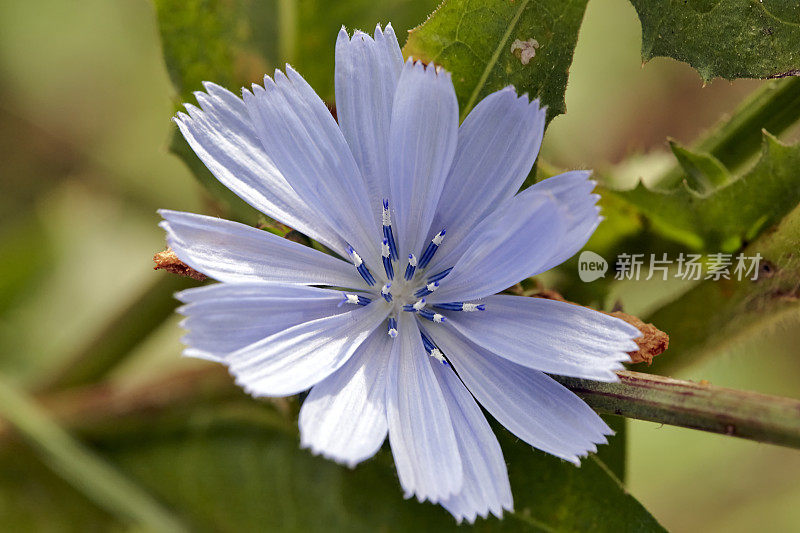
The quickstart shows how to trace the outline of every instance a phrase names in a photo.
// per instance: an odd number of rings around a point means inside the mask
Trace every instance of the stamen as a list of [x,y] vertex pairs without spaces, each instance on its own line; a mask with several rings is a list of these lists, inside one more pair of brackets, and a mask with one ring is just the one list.
[[440,309],[455,311],[462,311],[466,312],[483,311],[485,310],[485,304],[478,304],[462,302],[452,302],[450,303],[441,303],[433,304],[433,307]]
[[439,287],[439,281],[435,281],[428,284],[424,287],[415,292],[415,296],[418,297],[426,296],[432,293]]
[[404,277],[407,281],[413,278],[418,263],[414,254],[409,254],[408,259],[408,264],[405,273]]
[[391,258],[391,250],[388,239],[384,238],[382,242],[382,247],[381,251],[382,259],[383,264],[387,278],[391,280],[395,278],[394,277],[393,264]]
[[398,334],[396,318],[392,317],[391,316],[388,320],[388,335],[393,338],[396,338]]
[[449,268],[434,275],[429,277],[428,280],[430,282],[435,281],[439,281],[445,277],[452,271],[452,267]]
[[425,298],[422,298],[413,304],[408,304],[403,306],[403,310],[409,312],[417,312],[421,310],[425,307],[426,302]]
[[433,313],[432,311],[425,309],[418,310],[418,314],[424,318],[436,323],[443,323],[446,321],[446,317],[438,313]]
[[344,298],[338,305],[340,308],[344,303],[365,306],[371,303],[371,299],[360,295],[354,294],[343,293]]
[[429,354],[430,356],[438,361],[444,365],[447,365],[447,362],[443,354],[438,348],[434,348]]
[[433,343],[425,334],[421,332],[422,341],[425,349],[428,353],[436,347]]
[[443,240],[446,230],[442,229],[438,234],[434,236],[423,253],[421,258],[419,262],[419,267],[424,268],[428,265],[437,250],[441,244]]
[[421,333],[423,345],[428,355],[432,357],[444,365],[448,364],[442,353],[428,337],[423,333]]
[[396,261],[399,258],[395,242],[391,225],[391,215],[390,213],[388,199],[383,199],[383,209],[382,218],[384,238],[389,246],[391,259]]
[[391,302],[393,298],[391,293],[390,291],[391,287],[391,283],[384,284],[381,290],[381,294],[383,297],[387,302]]
[[353,246],[348,246],[347,250],[355,267],[364,280],[371,286],[375,285],[375,280],[374,278],[360,256],[352,247]]

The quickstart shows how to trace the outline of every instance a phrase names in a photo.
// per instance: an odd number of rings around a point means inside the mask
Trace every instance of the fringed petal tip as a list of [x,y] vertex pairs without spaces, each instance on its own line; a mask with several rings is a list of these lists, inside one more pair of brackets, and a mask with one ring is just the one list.
[[413,56],[409,56],[405,61],[404,68],[408,70],[416,70],[427,75],[435,77],[441,77],[449,80],[453,79],[451,73],[443,67],[433,62],[425,63],[422,59],[414,58]]
[[[365,36],[371,39],[377,40],[387,35],[394,37],[394,30],[390,22],[381,27],[380,23],[376,24],[373,36],[370,36],[368,33],[358,29],[354,29],[352,36],[354,37],[357,35]],[[345,25],[342,25],[337,36],[337,46],[344,42],[351,42],[351,36]]]
[[465,522],[470,525],[474,525],[478,517],[484,519],[488,519],[490,514],[502,521],[504,512],[514,513],[513,501],[509,500],[500,506],[492,505],[477,510],[473,509],[462,509],[443,503],[443,507],[455,518],[457,524],[460,525]]
[[329,460],[352,470],[367,458],[358,460],[357,460],[340,456],[326,451],[324,448],[316,447],[313,443],[304,441],[301,436],[300,448],[308,450],[313,455]]
[[[182,357],[204,360],[217,363],[223,363],[223,358],[217,356],[213,354],[200,350],[188,347],[181,352]],[[186,343],[185,342],[182,338],[182,342]]]
[[514,507],[512,506],[509,508],[503,508],[499,510],[495,510],[493,509],[487,512],[460,514],[455,513],[450,511],[450,513],[456,520],[456,524],[460,525],[465,521],[472,526],[479,517],[483,518],[484,520],[488,518],[490,513],[499,520],[503,520],[503,511],[507,511],[510,513],[514,513]]
[[531,98],[529,93],[525,92],[520,95],[514,85],[508,85],[497,91],[496,94],[505,96],[507,93],[511,93],[522,103],[524,103],[530,112],[538,113],[545,115],[548,108],[546,105],[541,105],[541,100],[539,97]]
[[385,370],[387,362],[385,358],[391,350],[392,341],[382,330],[374,330],[364,343],[344,366],[323,381],[314,386],[303,402],[298,419],[301,446],[310,450],[316,455],[320,455],[351,468],[375,455],[380,449],[386,438],[388,430],[385,401]]

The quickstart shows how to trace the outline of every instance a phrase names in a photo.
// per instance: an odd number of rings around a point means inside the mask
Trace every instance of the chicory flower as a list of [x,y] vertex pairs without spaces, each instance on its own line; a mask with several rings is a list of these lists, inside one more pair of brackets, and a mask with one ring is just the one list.
[[580,250],[601,220],[588,171],[575,171],[552,177],[517,193],[535,160],[544,133],[545,109],[508,86],[480,101],[462,123],[450,74],[432,65],[403,59],[391,25],[373,34],[340,32],[336,46],[335,82],[338,122],[304,79],[289,66],[238,96],[210,82],[175,120],[188,143],[219,181],[255,208],[329,248],[331,255],[258,229],[212,217],[162,210],[168,243],[183,262],[221,283],[180,292],[187,355],[222,362],[245,390],[255,396],[283,397],[311,389],[301,408],[299,423],[302,446],[351,467],[375,454],[388,435],[404,495],[441,504],[460,521],[512,509],[512,496],[501,448],[477,402],[518,437],[534,447],[576,464],[612,432],[593,410],[546,373],[611,381],[641,332],[618,319],[573,304],[496,293],[559,264]]

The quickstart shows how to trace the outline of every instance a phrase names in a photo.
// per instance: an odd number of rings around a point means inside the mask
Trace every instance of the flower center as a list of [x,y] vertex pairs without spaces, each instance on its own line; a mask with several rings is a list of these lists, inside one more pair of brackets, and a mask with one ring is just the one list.
[[[383,305],[389,306],[389,317],[387,321],[387,334],[394,339],[398,334],[398,323],[397,318],[401,312],[414,313],[417,317],[439,324],[446,323],[446,317],[438,311],[455,311],[472,312],[485,310],[485,305],[467,302],[452,302],[428,304],[426,297],[435,292],[451,271],[451,267],[426,277],[426,270],[442,243],[447,232],[444,228],[433,237],[419,257],[410,252],[402,276],[396,277],[396,267],[399,257],[392,225],[388,198],[383,201],[382,221],[383,237],[381,245],[381,261],[387,281],[380,286],[379,293],[370,293],[374,298],[364,294],[344,293],[342,304],[370,305],[374,300],[384,300]],[[371,289],[377,292],[378,282],[361,257],[352,247],[348,247],[348,253],[357,271]],[[423,345],[430,356],[446,364],[443,354],[426,335],[422,333]]]

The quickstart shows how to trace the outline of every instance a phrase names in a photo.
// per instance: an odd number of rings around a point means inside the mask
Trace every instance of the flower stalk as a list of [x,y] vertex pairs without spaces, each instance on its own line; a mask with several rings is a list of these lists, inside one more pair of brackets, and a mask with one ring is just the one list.
[[[632,371],[620,371],[618,383],[608,383],[576,378],[554,377],[599,412],[715,433],[796,448],[800,448],[800,401],[747,391],[741,391]],[[152,414],[197,404],[198,397],[207,400],[239,397],[238,391],[229,383],[228,374],[215,366],[178,373],[134,388],[116,389],[103,384],[43,396],[39,399],[56,420],[71,430],[84,435],[98,435],[112,422],[116,432],[121,427],[133,428],[145,427],[152,422]],[[9,436],[8,428],[0,418],[0,443]],[[283,417],[281,425],[292,431],[293,424]],[[278,411],[287,411],[287,405],[282,405]]]
[[575,392],[594,409],[602,413],[615,414],[631,418],[695,429],[800,449],[800,400],[773,396],[747,391],[742,391],[637,372],[622,371],[617,374],[621,380],[616,383],[606,383],[576,378],[556,377],[557,380]]

